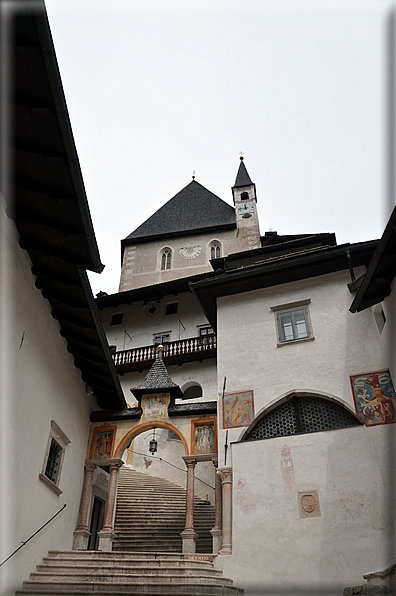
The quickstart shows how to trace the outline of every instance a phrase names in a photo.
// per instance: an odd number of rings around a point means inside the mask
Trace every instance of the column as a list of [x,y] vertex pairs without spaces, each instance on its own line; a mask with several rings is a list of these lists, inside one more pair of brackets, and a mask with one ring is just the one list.
[[232,467],[225,467],[217,470],[218,475],[219,473],[222,483],[222,547],[218,554],[223,555],[232,555]]
[[213,538],[213,554],[218,554],[222,546],[222,522],[221,499],[222,483],[220,475],[217,473],[218,463],[218,459],[212,459],[213,464],[215,469],[215,525],[210,532]]
[[183,457],[187,468],[186,502],[186,523],[185,528],[181,534],[182,538],[182,552],[185,554],[192,554],[196,552],[196,542],[197,534],[194,529],[194,471],[197,461],[193,458]]
[[90,533],[87,524],[88,512],[91,494],[91,490],[93,474],[97,466],[94,462],[86,462],[84,466],[84,478],[81,502],[79,523],[76,529],[73,533],[73,543],[72,550],[87,550]]
[[99,539],[98,550],[105,551],[112,551],[112,544],[115,537],[113,529],[113,521],[116,498],[118,475],[119,470],[124,462],[118,459],[116,460],[109,460],[110,474],[109,490],[106,505],[104,524],[102,530],[98,533]]

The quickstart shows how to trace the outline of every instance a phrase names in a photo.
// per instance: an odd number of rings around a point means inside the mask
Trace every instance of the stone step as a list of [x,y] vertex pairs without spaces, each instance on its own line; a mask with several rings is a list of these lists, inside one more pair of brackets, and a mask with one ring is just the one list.
[[180,584],[179,579],[173,583],[166,583],[146,581],[138,583],[134,582],[122,582],[104,583],[100,581],[90,582],[84,583],[80,581],[74,582],[60,582],[52,581],[47,583],[30,581],[24,582],[22,590],[16,592],[16,595],[41,594],[91,594],[93,593],[108,594],[113,596],[123,594],[135,594],[138,592],[146,594],[164,594],[171,595],[188,594],[196,596],[197,592],[204,595],[213,595],[217,594],[228,595],[240,594],[240,591],[235,587],[213,582],[203,582],[193,581]]

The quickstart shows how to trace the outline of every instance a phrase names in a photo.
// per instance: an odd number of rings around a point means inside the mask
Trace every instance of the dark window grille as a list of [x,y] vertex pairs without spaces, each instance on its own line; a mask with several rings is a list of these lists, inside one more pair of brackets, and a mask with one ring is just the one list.
[[342,428],[360,425],[360,422],[349,412],[343,407],[328,401],[322,399],[310,398],[300,398],[294,397],[266,415],[257,423],[244,440],[266,439],[270,438]]
[[60,460],[62,452],[62,447],[52,438],[48,457],[45,472],[45,476],[50,479],[54,483],[56,483],[59,471]]
[[166,315],[168,315],[177,314],[178,308],[178,303],[173,303],[166,305],[165,314]]
[[111,326],[118,325],[122,323],[123,319],[123,313],[112,314],[111,325]]

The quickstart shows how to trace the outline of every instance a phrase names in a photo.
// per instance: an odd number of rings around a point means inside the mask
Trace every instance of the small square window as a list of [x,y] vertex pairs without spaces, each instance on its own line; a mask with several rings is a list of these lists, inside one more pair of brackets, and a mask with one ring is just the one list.
[[112,314],[111,325],[111,326],[118,325],[122,324],[123,318],[123,313]]
[[307,306],[302,306],[300,307],[293,308],[286,310],[277,312],[278,332],[279,342],[282,343],[310,338],[311,334],[308,317]]
[[160,345],[166,343],[168,343],[170,340],[170,335],[169,333],[167,334],[159,334],[155,335],[153,339],[153,343],[156,345]]
[[165,315],[168,315],[177,314],[178,310],[178,303],[170,303],[172,304],[167,304],[165,310]]
[[59,487],[60,476],[66,447],[70,442],[70,441],[55,422],[52,419],[51,424],[51,428],[44,460],[42,471],[39,475],[39,478],[54,492],[58,495],[62,494],[62,491]]

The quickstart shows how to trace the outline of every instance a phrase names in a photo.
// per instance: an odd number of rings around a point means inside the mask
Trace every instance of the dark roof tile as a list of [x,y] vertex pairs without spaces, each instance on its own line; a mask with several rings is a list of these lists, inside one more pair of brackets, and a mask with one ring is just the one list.
[[247,186],[253,184],[247,171],[243,159],[241,159],[236,179],[234,186],[234,188],[238,187]]
[[193,180],[125,239],[149,240],[153,237],[178,234],[182,232],[189,233],[210,228],[217,228],[223,226],[235,225],[235,209],[197,182]]

